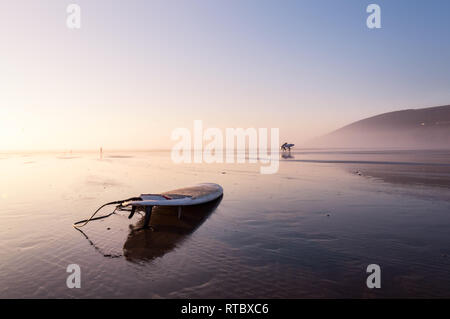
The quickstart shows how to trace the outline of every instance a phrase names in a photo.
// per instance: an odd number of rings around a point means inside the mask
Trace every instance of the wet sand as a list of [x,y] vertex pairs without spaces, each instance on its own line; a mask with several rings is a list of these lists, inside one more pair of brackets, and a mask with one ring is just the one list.
[[394,167],[390,165],[376,165],[368,166],[370,165],[362,166],[356,166],[354,173],[380,180],[390,183],[411,186],[433,186],[437,187],[450,188],[450,181],[449,168],[436,166],[418,166],[413,168],[406,166]]
[[[172,164],[169,152],[104,152],[102,160],[96,153],[75,153],[69,158],[56,154],[24,154],[0,154],[0,205],[0,297],[7,298],[220,298],[293,298],[316,297],[322,298],[345,297],[367,298],[386,297],[450,297],[450,291],[450,213],[448,184],[450,152],[298,151],[281,158],[279,173],[272,175],[261,175],[257,164]],[[119,212],[106,219],[90,223],[83,230],[88,239],[70,226],[73,222],[86,218],[103,203],[146,193],[161,192],[201,182],[219,183],[224,189],[224,196],[217,206],[191,209],[181,221],[171,209],[158,209],[153,222],[157,232],[141,231],[142,215],[138,213],[129,221],[127,212]],[[382,289],[375,291],[367,289],[365,282],[367,264],[378,263],[382,270]],[[73,263],[79,264],[82,272],[82,289],[68,289],[66,267]],[[107,208],[102,214],[112,212]]]

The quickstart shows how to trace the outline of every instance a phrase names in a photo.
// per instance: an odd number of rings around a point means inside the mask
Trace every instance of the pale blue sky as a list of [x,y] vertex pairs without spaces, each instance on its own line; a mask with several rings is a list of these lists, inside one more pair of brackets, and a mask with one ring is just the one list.
[[[281,138],[298,143],[364,117],[393,110],[450,104],[450,1],[401,0],[391,1],[328,0],[298,1],[180,1],[35,0],[31,1],[2,1],[0,5],[0,149],[96,149],[101,145],[107,148],[160,148],[171,144],[170,133],[175,127],[192,127],[192,120],[201,119],[209,127],[280,127]],[[65,9],[70,2],[79,4],[82,10],[80,30],[67,30]],[[371,2],[381,5],[382,29],[371,30],[366,27],[366,8]]]

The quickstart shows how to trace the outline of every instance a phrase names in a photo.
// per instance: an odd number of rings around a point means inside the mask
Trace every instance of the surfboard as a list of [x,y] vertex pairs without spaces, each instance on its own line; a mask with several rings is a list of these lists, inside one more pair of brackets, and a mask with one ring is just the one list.
[[125,203],[123,206],[136,206],[140,207],[147,206],[185,206],[202,204],[216,199],[223,194],[223,190],[220,185],[212,183],[203,183],[193,186],[174,190],[161,193],[162,194],[141,194],[140,197],[142,200]]
[[182,207],[203,204],[215,200],[223,195],[223,190],[220,185],[212,183],[203,183],[191,187],[183,188],[170,191],[159,194],[140,194],[140,200],[134,200],[122,204],[122,207],[131,206],[131,212],[128,218],[132,218],[137,209],[144,208],[145,212],[144,228],[146,228],[150,225],[150,221],[153,207],[158,206],[173,206],[178,207],[178,219],[181,219],[182,215]]
[[96,210],[90,218],[73,223],[73,227],[78,229],[84,226],[91,221],[106,218],[114,214],[114,211],[110,214],[98,217],[93,217],[103,208],[110,205],[118,205],[116,209],[123,209],[127,207],[131,207],[130,214],[127,218],[131,219],[137,210],[141,209],[145,209],[145,219],[144,228],[149,225],[153,207],[163,206],[170,207],[170,206],[178,208],[178,218],[181,219],[182,207],[187,206],[199,205],[213,201],[217,199],[223,195],[223,190],[220,185],[212,183],[204,183],[193,186],[169,191],[159,194],[142,194],[138,197],[106,203]]
[[[122,200],[106,203],[96,210],[90,218],[76,222],[72,225],[84,235],[97,250],[103,254],[102,249],[96,246],[80,228],[92,221],[106,218],[116,213],[117,210],[131,212],[127,218],[131,219],[136,212],[144,211],[145,214],[136,225],[130,227],[130,233],[123,248],[125,258],[130,259],[150,259],[161,256],[175,247],[188,235],[201,225],[222,201],[223,190],[221,186],[213,183],[203,183],[190,187],[182,188],[157,194],[142,194],[138,197],[134,197]],[[101,209],[110,205],[117,205],[113,212],[99,217],[94,217]],[[109,253],[103,256],[110,257]]]

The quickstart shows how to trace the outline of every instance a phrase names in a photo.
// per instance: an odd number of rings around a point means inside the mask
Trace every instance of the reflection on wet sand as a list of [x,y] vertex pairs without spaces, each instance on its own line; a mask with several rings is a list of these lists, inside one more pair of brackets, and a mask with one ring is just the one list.
[[211,202],[200,205],[190,206],[183,207],[182,219],[178,219],[176,207],[155,207],[152,214],[150,225],[153,229],[142,229],[145,220],[143,216],[136,225],[130,227],[130,232],[123,248],[124,255],[126,259],[131,261],[144,260],[150,260],[164,255],[172,250],[185,239],[188,235],[192,233],[205,221],[221,202],[223,195],[217,199]]
[[281,153],[281,157],[284,159],[295,159],[295,157],[291,154],[290,150],[289,152],[285,152]]
[[[300,155],[302,159],[295,159],[290,153],[282,153],[282,158],[291,162],[321,164],[333,164],[357,175],[371,178],[392,184],[408,186],[425,186],[450,188],[450,163],[447,152],[443,150],[423,150],[415,151],[411,150],[395,151],[362,151],[352,152],[335,150],[337,151],[326,151],[296,152],[295,154]],[[331,158],[326,154],[333,154]]]
[[430,165],[426,166],[388,165],[357,165],[349,168],[348,170],[360,172],[360,175],[381,180],[387,183],[412,186],[413,185],[417,185],[450,188],[450,166],[444,166]]

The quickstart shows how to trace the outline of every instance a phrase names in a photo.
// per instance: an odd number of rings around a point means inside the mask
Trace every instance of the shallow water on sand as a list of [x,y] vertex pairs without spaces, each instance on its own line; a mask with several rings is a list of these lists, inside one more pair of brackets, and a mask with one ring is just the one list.
[[[327,151],[307,150],[283,155],[278,174],[260,175],[258,164],[172,164],[169,152],[127,152],[105,153],[102,158],[93,153],[59,154],[46,153],[0,154],[0,298],[88,297],[161,298],[338,297],[450,297],[450,152],[411,152]],[[73,222],[86,218],[103,203],[146,193],[154,193],[192,185],[201,182],[219,183],[224,189],[224,196],[216,208],[205,208],[205,216],[194,223],[191,230],[164,239],[169,242],[156,253],[147,245],[150,234],[133,232],[133,226],[140,223],[140,214],[128,221],[126,212],[89,224],[83,230],[88,239],[72,227]],[[380,264],[382,273],[382,289],[371,290],[366,287],[366,267],[370,264]],[[78,264],[81,268],[81,289],[69,289],[66,285],[68,264]],[[123,247],[139,248],[126,255]]]

